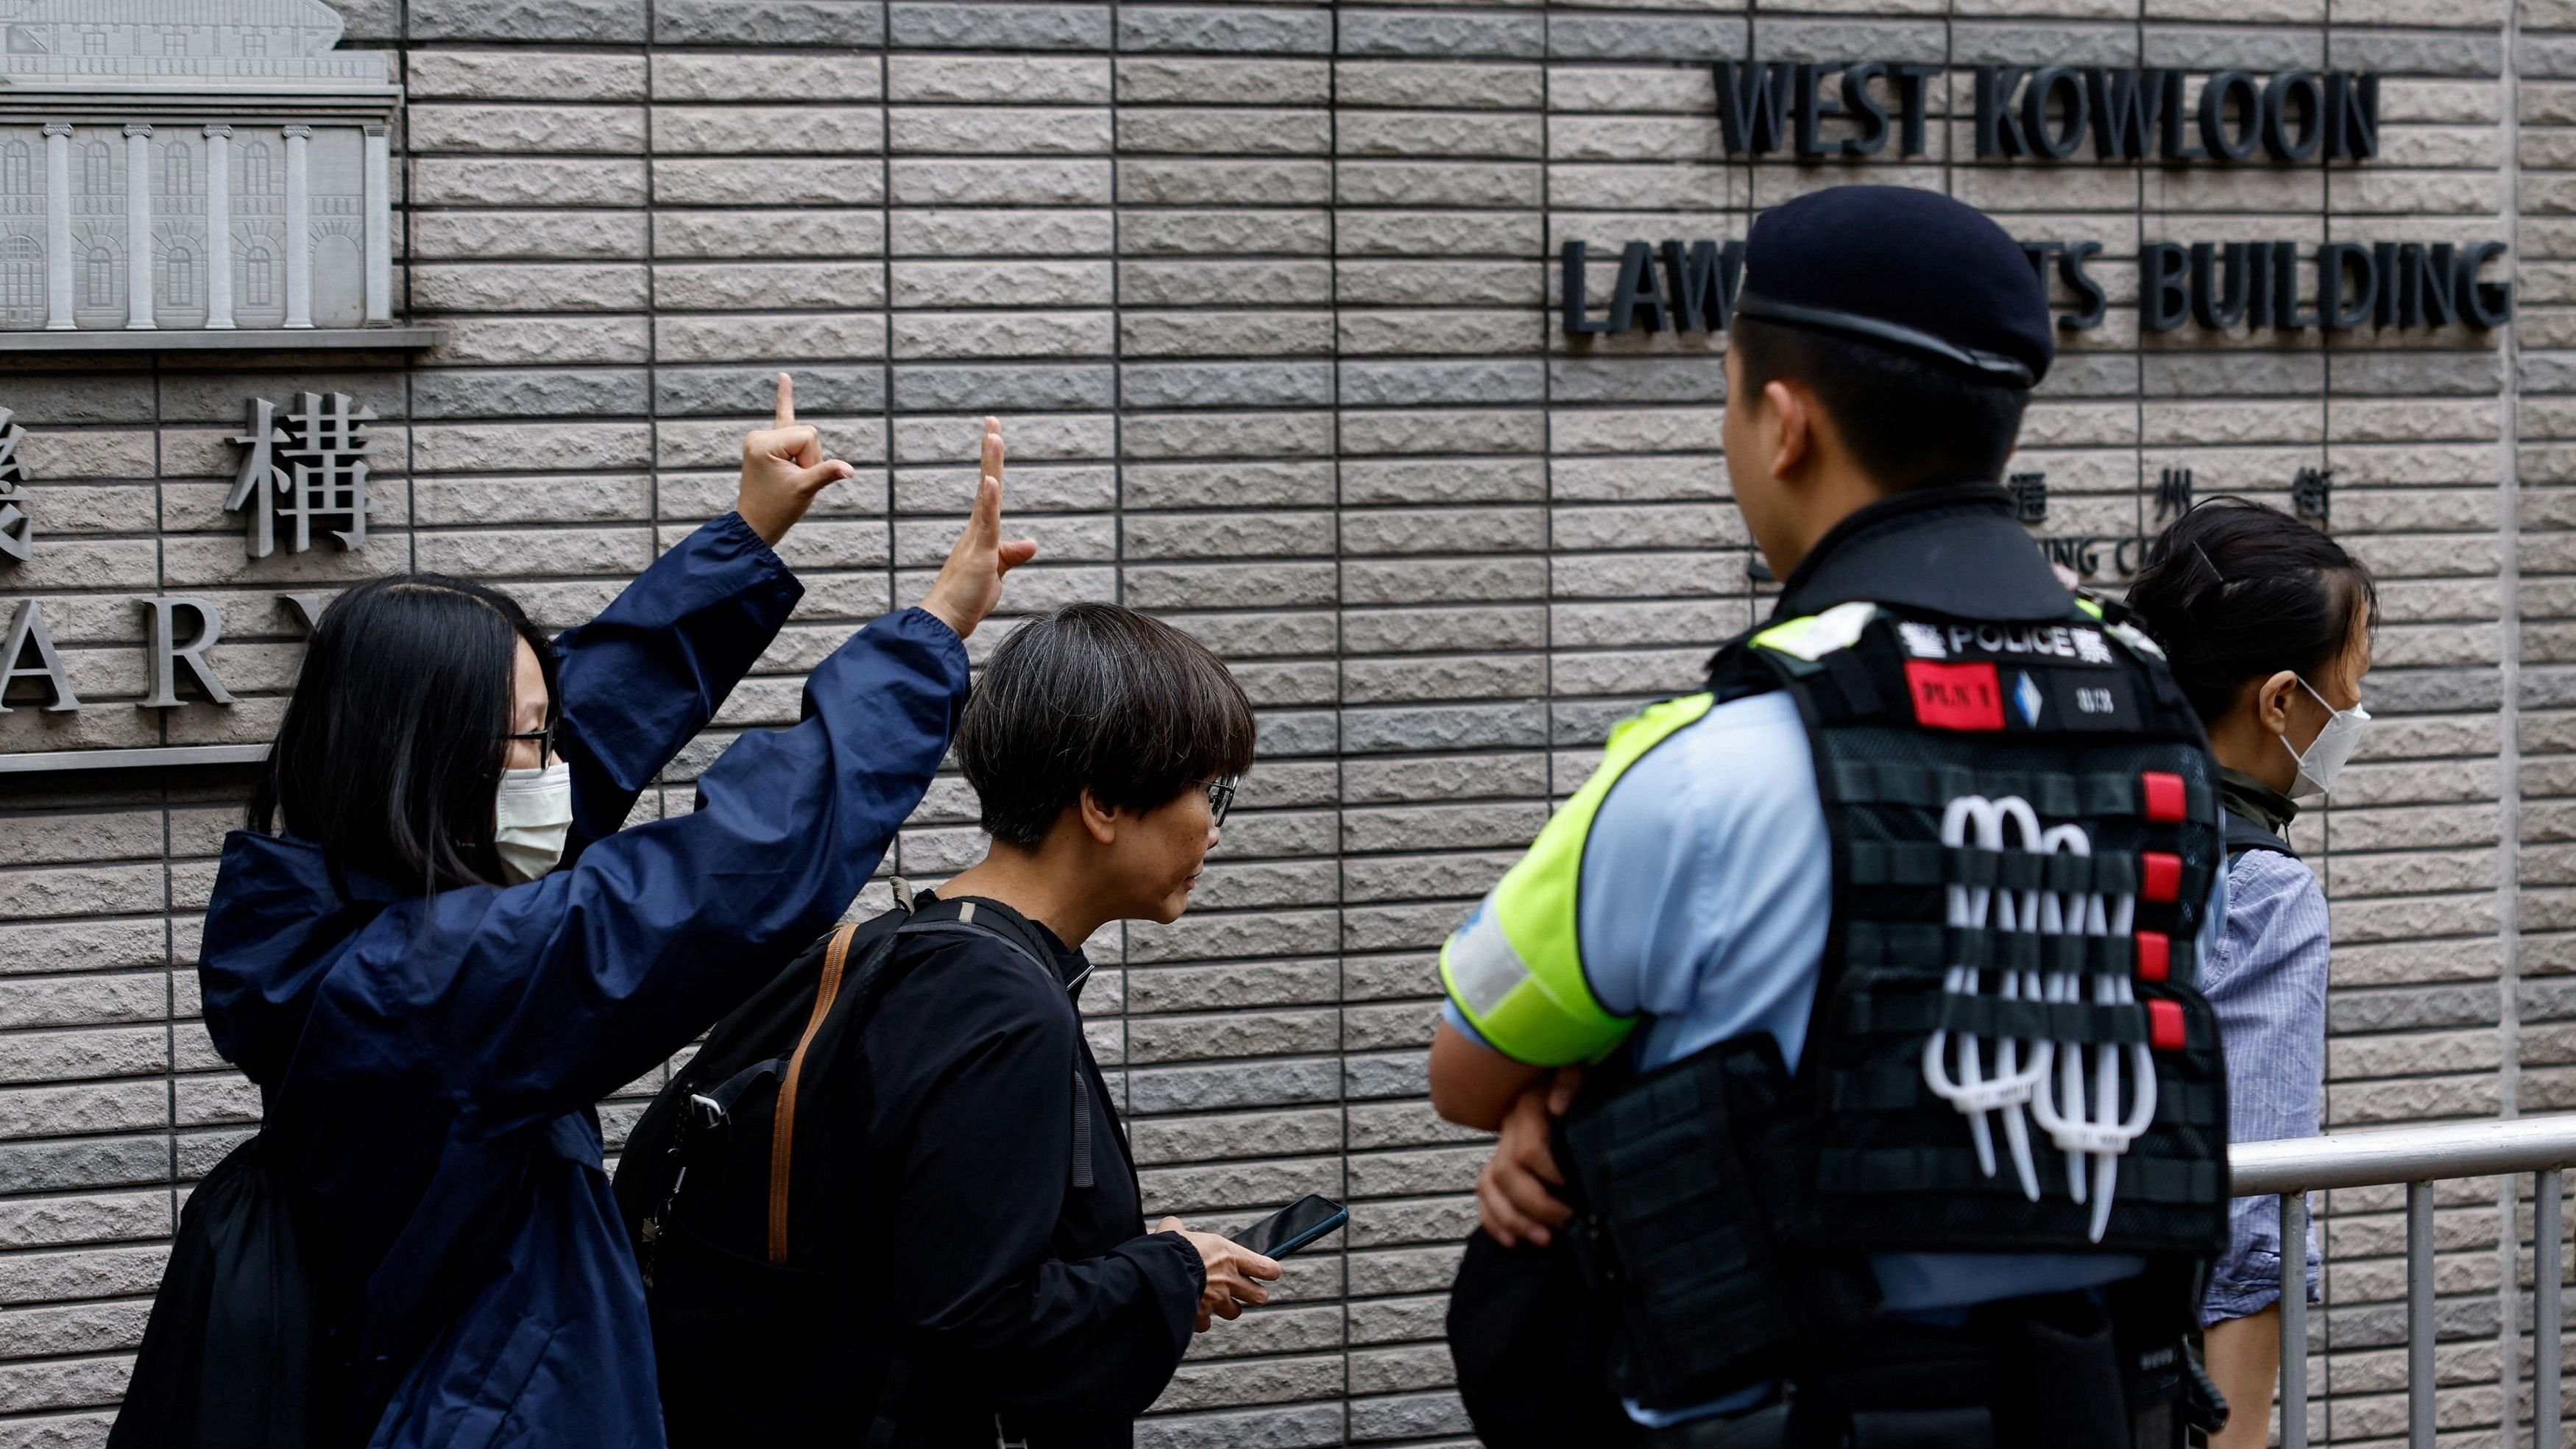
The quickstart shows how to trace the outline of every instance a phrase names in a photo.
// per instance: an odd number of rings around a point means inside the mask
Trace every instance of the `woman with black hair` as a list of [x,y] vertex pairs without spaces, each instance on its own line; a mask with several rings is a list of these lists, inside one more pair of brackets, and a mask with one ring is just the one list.
[[589,624],[550,641],[504,593],[456,579],[410,574],[352,588],[320,618],[246,829],[227,838],[206,919],[199,975],[214,1044],[262,1087],[260,1151],[300,1213],[323,1321],[329,1422],[318,1442],[445,1449],[570,1444],[658,1449],[664,1440],[641,1283],[608,1189],[595,1101],[655,1067],[753,992],[850,904],[932,777],[967,698],[966,636],[998,601],[1003,575],[1035,549],[999,538],[1001,438],[988,418],[973,516],[921,605],[876,620],[813,669],[797,726],[746,733],[700,776],[695,810],[623,828],[644,787],[699,732],[771,643],[803,590],[773,549],[824,487],[854,473],[794,419],[789,379],[780,378],[776,426],[747,438],[738,507],[671,548]]
[[[2213,499],[2183,515],[2156,540],[2128,600],[2165,649],[2172,672],[2207,728],[2229,819],[2225,932],[2216,955],[2200,964],[2199,986],[2219,1017],[2227,1066],[2231,1141],[2245,1142],[2315,1135],[2320,1126],[2329,933],[2326,903],[2313,873],[2296,857],[2282,833],[2299,811],[2294,798],[2329,793],[2369,716],[2360,703],[2377,617],[2376,587],[2368,570],[2326,535],[2276,510],[2235,499]],[[2237,1199],[2229,1249],[2215,1267],[2202,1310],[2209,1370],[2235,1410],[2214,1449],[2257,1449],[2267,1441],[2267,1412],[2279,1368],[2278,1317],[2283,1252],[2272,1198]],[[2312,1251],[2302,1253],[2310,1286],[2319,1269]]]

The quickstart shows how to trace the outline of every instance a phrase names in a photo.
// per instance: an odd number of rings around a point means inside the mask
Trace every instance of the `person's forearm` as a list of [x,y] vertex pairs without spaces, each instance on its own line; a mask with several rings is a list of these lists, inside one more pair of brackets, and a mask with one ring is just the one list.
[[639,791],[699,732],[773,641],[804,591],[792,573],[738,516],[729,514],[698,529],[643,571],[596,618],[556,640],[558,697],[563,749],[575,772],[577,847],[621,827]]
[[865,883],[935,773],[965,699],[968,677],[963,645],[926,614],[882,618],[816,668],[807,688],[806,718],[791,729],[753,732],[736,741],[700,779],[697,809],[608,835],[570,867],[513,890],[447,892],[434,900],[446,929],[471,938],[464,973],[435,1010],[412,1013],[418,1031],[463,1044],[458,1078],[493,1132],[564,1113],[608,1093],[681,1047],[756,990],[793,952],[831,925]]
[[1199,1291],[1198,1252],[1177,1234],[1142,1236],[1094,1259],[1043,1262],[1024,1276],[997,1283],[920,1324],[946,1357],[989,1367],[995,1403],[1006,1409],[1122,1415],[1141,1413],[1160,1394],[1190,1344]]
[[1444,1021],[1438,1029],[1429,1054],[1428,1070],[1431,1100],[1436,1112],[1449,1122],[1483,1131],[1498,1131],[1515,1100],[1547,1074],[1545,1069],[1516,1062],[1473,1041]]

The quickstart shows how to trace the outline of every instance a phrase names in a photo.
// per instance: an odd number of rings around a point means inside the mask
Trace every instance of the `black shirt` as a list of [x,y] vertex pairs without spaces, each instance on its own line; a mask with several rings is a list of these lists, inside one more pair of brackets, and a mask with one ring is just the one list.
[[1166,1386],[1191,1340],[1205,1272],[1195,1249],[1175,1234],[1145,1235],[1140,1192],[1122,1126],[1083,1033],[1075,1002],[1089,963],[1046,930],[996,902],[969,897],[979,921],[1037,949],[1028,954],[979,934],[923,937],[863,1032],[871,1101],[863,1156],[882,1216],[869,1230],[883,1249],[879,1271],[868,1275],[881,1314],[914,1361],[900,1416],[904,1444],[993,1446],[1003,1427],[1035,1449],[1131,1445],[1133,1420]]

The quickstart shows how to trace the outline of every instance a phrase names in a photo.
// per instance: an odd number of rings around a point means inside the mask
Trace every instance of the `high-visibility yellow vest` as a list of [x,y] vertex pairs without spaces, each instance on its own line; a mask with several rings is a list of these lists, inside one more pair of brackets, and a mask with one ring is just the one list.
[[1596,1060],[1621,1043],[1636,1020],[1607,1012],[1594,997],[1582,967],[1578,922],[1578,893],[1584,847],[1601,804],[1622,775],[1654,747],[1707,714],[1714,700],[1702,693],[1657,703],[1612,729],[1603,761],[1583,787],[1549,820],[1523,858],[1504,875],[1481,905],[1445,942],[1439,959],[1445,990],[1485,1042],[1506,1055],[1532,1065],[1561,1066]]

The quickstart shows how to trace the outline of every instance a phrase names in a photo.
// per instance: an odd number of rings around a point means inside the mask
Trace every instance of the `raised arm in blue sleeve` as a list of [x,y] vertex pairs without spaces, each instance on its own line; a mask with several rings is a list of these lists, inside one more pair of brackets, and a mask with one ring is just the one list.
[[791,954],[833,923],[869,877],[936,770],[966,697],[969,667],[961,640],[934,616],[914,608],[873,622],[815,669],[805,688],[803,720],[791,729],[746,733],[701,777],[696,811],[617,832],[595,842],[576,864],[520,887],[463,887],[385,910],[360,944],[373,969],[338,972],[320,1010],[343,1014],[331,1033],[398,1037],[493,1134],[583,1107],[663,1060],[763,984]]
[[558,637],[559,748],[572,770],[575,818],[565,859],[622,826],[642,789],[698,733],[774,639],[804,591],[788,568],[738,513],[729,513],[697,529],[646,569],[596,619]]

